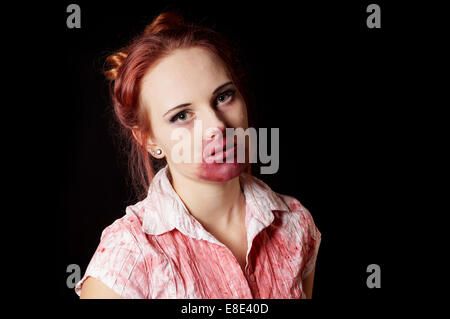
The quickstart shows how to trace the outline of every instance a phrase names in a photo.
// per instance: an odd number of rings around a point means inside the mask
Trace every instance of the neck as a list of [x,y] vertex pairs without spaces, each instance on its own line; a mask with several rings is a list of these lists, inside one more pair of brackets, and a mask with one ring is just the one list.
[[245,219],[245,204],[245,197],[240,185],[239,176],[236,177],[226,182],[219,182],[221,183],[196,181],[171,171],[173,187],[193,216],[207,229],[227,229],[231,224],[242,223]]

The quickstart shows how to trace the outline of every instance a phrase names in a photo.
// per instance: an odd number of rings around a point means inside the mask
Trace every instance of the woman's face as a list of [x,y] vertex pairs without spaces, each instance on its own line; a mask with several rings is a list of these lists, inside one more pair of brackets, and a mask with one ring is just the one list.
[[[163,150],[161,157],[165,157],[171,171],[191,179],[212,182],[225,182],[241,174],[248,165],[248,139],[244,142],[230,135],[226,140],[225,128],[241,128],[245,131],[248,127],[247,109],[243,98],[232,81],[231,77],[225,65],[219,57],[205,49],[198,47],[194,47],[186,49],[179,49],[161,60],[149,70],[143,79],[141,91],[141,103],[148,113],[152,130],[150,143]],[[239,163],[230,153],[237,154],[237,150],[225,152],[217,152],[213,157],[209,155],[224,148],[232,147],[239,143],[239,151],[245,150],[245,163]]]

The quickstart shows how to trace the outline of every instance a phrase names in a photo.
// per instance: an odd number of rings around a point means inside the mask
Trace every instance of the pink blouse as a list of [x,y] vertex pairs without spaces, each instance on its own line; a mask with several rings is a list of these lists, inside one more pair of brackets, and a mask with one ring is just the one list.
[[308,276],[314,267],[322,235],[317,228],[309,211],[295,198],[274,192],[265,183],[253,176],[243,172],[239,177],[246,201],[246,223],[248,247],[244,272],[232,252],[205,229],[190,213],[172,186],[168,176],[168,165],[155,175],[146,198],[134,205],[126,207],[126,215],[115,221],[102,232],[100,243],[89,264],[83,278],[76,284],[75,291],[80,296],[82,285],[88,276],[96,278],[123,298],[231,299],[268,298],[274,299],[305,298],[301,281]]

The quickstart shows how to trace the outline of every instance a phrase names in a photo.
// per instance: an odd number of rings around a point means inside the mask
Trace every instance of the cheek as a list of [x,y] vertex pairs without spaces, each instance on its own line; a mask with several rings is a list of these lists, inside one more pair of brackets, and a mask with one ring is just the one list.
[[161,142],[165,147],[166,155],[171,162],[175,163],[179,163],[184,162],[184,157],[190,154],[184,154],[186,151],[192,153],[193,143],[193,135],[188,128],[189,132],[185,129],[179,130],[173,129],[165,132]]
[[241,102],[236,102],[236,104],[231,107],[226,114],[227,121],[230,125],[232,127],[236,128],[240,127],[243,128],[247,128],[248,124],[247,110],[245,104]]

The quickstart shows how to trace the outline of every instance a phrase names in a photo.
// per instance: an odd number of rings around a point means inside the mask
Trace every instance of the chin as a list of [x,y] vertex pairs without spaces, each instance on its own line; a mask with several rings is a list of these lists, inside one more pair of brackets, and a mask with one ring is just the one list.
[[248,165],[247,163],[203,163],[199,166],[197,175],[200,180],[212,182],[225,182],[230,180],[242,174],[246,169]]

